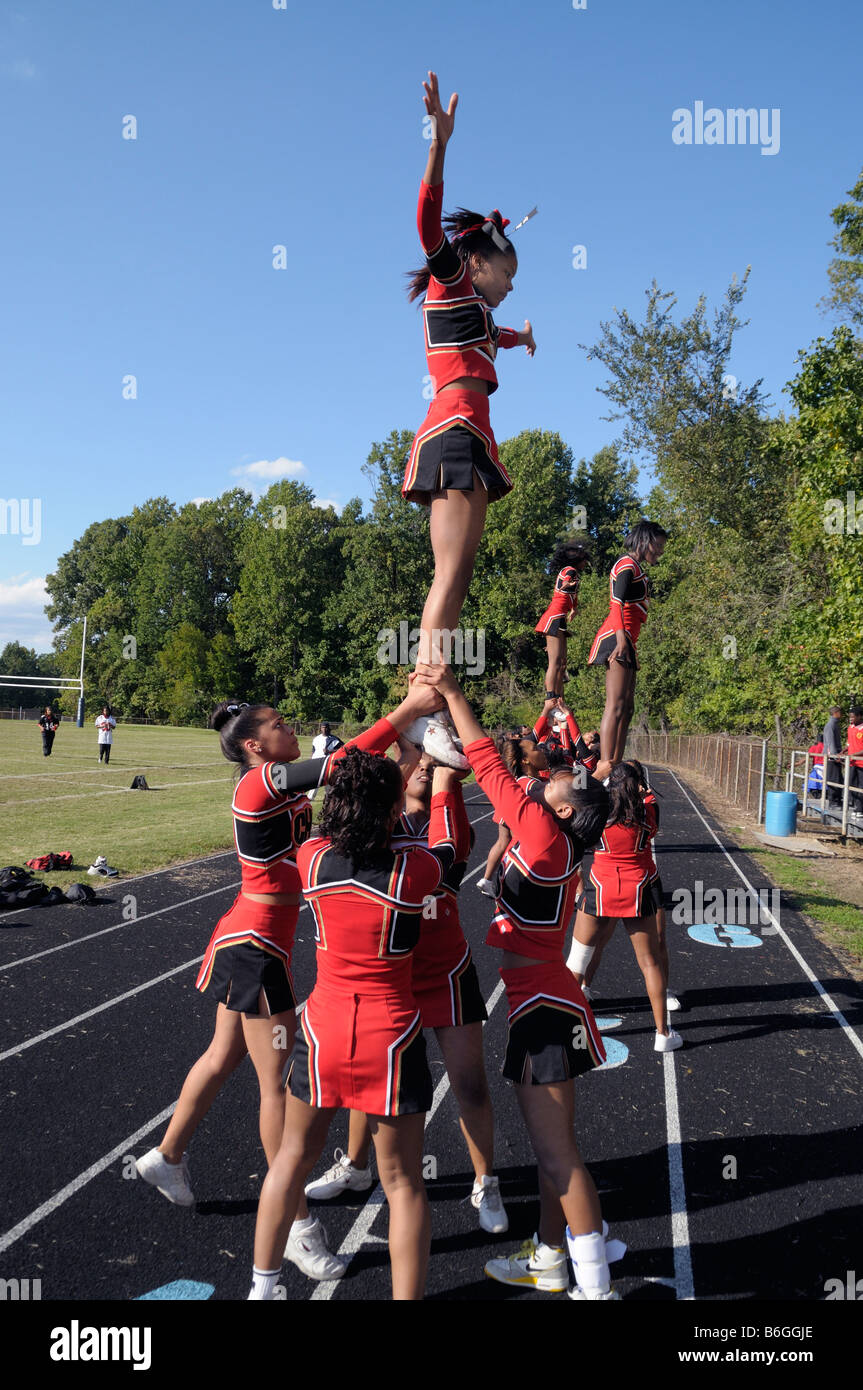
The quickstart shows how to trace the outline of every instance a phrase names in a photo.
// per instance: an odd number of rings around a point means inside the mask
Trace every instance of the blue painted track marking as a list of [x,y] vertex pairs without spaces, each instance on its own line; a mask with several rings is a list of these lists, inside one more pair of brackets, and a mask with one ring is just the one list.
[[212,1284],[183,1279],[179,1279],[161,1286],[140,1296],[135,1301],[162,1300],[170,1301],[189,1300],[203,1301],[209,1299],[216,1289]]
[[610,1031],[621,1026],[623,1022],[622,1016],[595,1016],[596,1025],[600,1032]]
[[629,1053],[628,1047],[617,1039],[609,1038],[604,1040],[607,1061],[595,1070],[607,1070],[624,1064],[627,1060]]
[[[692,939],[711,946],[739,948],[751,948],[763,946],[762,938],[752,932],[747,926],[738,925],[701,923],[689,926],[687,932]],[[731,939],[726,941],[723,936]]]

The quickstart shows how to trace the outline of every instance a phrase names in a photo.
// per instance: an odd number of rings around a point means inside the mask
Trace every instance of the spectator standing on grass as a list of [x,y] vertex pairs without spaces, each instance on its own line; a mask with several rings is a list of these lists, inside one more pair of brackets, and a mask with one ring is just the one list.
[[103,705],[100,715],[96,718],[95,722],[98,732],[98,759],[100,763],[104,760],[107,766],[110,761],[110,755],[113,738],[113,730],[116,726],[116,721],[111,713],[109,705]]
[[343,741],[331,733],[331,725],[324,720],[319,727],[319,732],[312,743],[312,757],[325,757],[336,751],[344,745]]
[[827,785],[826,800],[828,805],[838,805],[841,801],[841,794],[838,788],[829,784],[842,781],[842,771],[839,757],[842,747],[841,728],[840,724],[841,708],[835,705],[830,708],[828,720],[822,732],[822,742],[826,759],[825,774]]
[[51,705],[47,705],[38,722],[41,730],[43,749],[43,755],[47,757],[51,755],[54,738],[61,718],[59,714],[53,710]]

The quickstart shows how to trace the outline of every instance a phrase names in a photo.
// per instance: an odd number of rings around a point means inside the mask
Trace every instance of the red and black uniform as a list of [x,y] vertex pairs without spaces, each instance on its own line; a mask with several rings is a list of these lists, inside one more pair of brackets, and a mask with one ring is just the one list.
[[[550,768],[540,770],[534,774],[520,776],[515,779],[518,785],[524,790],[526,794],[541,798],[544,783],[548,781],[550,776]],[[495,811],[493,815],[493,823],[499,825],[506,825],[505,820],[500,812]]]
[[858,789],[863,789],[863,725],[853,725],[849,723],[847,735],[847,747],[850,758],[849,777],[849,786],[855,789],[853,796],[848,801],[856,801],[858,810],[863,809],[863,796]]
[[[235,1011],[258,1015],[261,988],[265,994],[270,1015],[293,1009],[296,1003],[290,967],[299,904],[266,904],[250,900],[243,893],[300,895],[301,883],[296,863],[296,850],[309,837],[314,812],[306,792],[327,783],[334,763],[347,751],[343,746],[326,758],[293,763],[265,762],[244,772],[237,784],[232,805],[235,842],[242,872],[242,888],[230,909],[216,925],[197,978],[196,987]],[[381,754],[398,738],[397,732],[385,718],[348,745]]]
[[654,793],[649,789],[644,795],[643,799],[646,814],[651,833],[649,845],[651,861],[653,869],[650,884],[655,908],[657,912],[664,906],[664,892],[653,847],[653,840],[658,832],[660,816],[660,808]]
[[[461,1026],[486,1020],[487,1015],[470,949],[460,923],[458,908],[458,894],[475,837],[466,812],[461,787],[453,792],[453,812],[457,857],[435,893],[431,911],[423,913],[419,940],[413,955],[412,976],[413,993],[421,1012],[423,1027]],[[392,847],[402,849],[427,845],[430,823],[428,815],[403,813],[391,839]]]
[[595,636],[588,658],[588,666],[605,665],[615,649],[617,632],[624,631],[628,639],[631,658],[624,664],[636,668],[635,646],[641,629],[647,617],[649,590],[647,574],[637,559],[626,553],[613,566],[610,576],[610,606],[608,615]]
[[619,822],[606,826],[593,854],[593,859],[577,907],[594,917],[622,918],[628,919],[651,915],[655,909],[653,888],[659,876],[651,845],[658,828],[658,805],[650,792],[645,795],[645,815],[643,823],[627,824]]
[[509,1035],[503,1075],[517,1083],[551,1084],[569,1079],[606,1061],[603,1043],[590,1008],[563,959],[564,940],[580,884],[581,842],[568,835],[552,812],[522,789],[508,772],[490,739],[484,738],[464,747],[477,781],[512,831],[512,839],[501,862],[501,883],[486,943],[543,963],[501,970],[509,1005]]
[[300,1017],[292,1059],[289,1085],[293,1095],[318,1108],[349,1107],[371,1115],[395,1116],[428,1110],[432,1097],[432,1082],[426,1059],[422,1017],[411,989],[412,955],[420,935],[422,916],[456,861],[459,849],[454,796],[447,792],[432,797],[428,847],[382,848],[367,866],[359,868],[338,853],[328,838],[317,837],[302,844],[297,859],[304,891],[316,921],[317,981]]
[[545,635],[562,635],[567,632],[566,621],[569,616],[574,615],[577,609],[577,598],[580,579],[580,572],[576,567],[569,566],[562,569],[557,576],[554,593],[551,602],[539,620],[534,630]]
[[[472,492],[474,471],[493,502],[511,490],[512,482],[499,460],[489,414],[488,394],[498,388],[494,362],[497,349],[518,346],[517,331],[496,326],[489,307],[473,287],[467,262],[461,259],[443,231],[441,220],[443,185],[420,184],[418,227],[430,274],[423,307],[427,363],[435,393],[427,416],[415,438],[406,469],[402,492],[407,499],[429,505],[433,493],[449,488]],[[488,382],[488,392],[442,388],[463,377]]]
[[575,718],[569,710],[566,715],[565,734],[554,733],[544,711],[540,715],[533,730],[538,743],[561,756],[565,765],[572,767],[577,763],[582,764],[590,773],[595,770],[598,760],[597,755],[591,752],[585,741]]

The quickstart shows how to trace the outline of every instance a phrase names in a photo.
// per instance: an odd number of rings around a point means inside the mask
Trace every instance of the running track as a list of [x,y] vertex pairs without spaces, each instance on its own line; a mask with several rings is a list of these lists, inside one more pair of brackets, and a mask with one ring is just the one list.
[[[863,1267],[859,1170],[863,1049],[861,991],[801,920],[783,904],[775,922],[750,927],[745,950],[723,932],[712,945],[669,923],[672,985],[689,1007],[674,1019],[686,1046],[664,1057],[652,1052],[653,1026],[630,946],[619,929],[602,965],[597,1015],[620,1024],[604,1034],[627,1059],[577,1083],[577,1131],[613,1234],[629,1243],[629,1253],[612,1271],[624,1300],[825,1300],[825,1281]],[[265,1161],[257,1137],[255,1077],[247,1060],[224,1090],[195,1138],[190,1161],[197,1208],[177,1209],[123,1170],[159,1138],[188,1067],[210,1040],[214,1009],[193,991],[196,968],[215,920],[231,903],[238,880],[236,859],[230,852],[191,865],[105,886],[98,909],[63,907],[0,916],[0,1118],[3,1132],[0,1279],[41,1279],[42,1300],[132,1300],[175,1281],[189,1281],[186,1295],[241,1301],[248,1291],[255,1209]],[[427,1128],[433,1243],[427,1296],[430,1300],[567,1300],[496,1285],[482,1275],[487,1258],[511,1250],[534,1231],[537,1215],[533,1164],[511,1090],[499,1077],[507,1023],[493,953],[482,945],[490,904],[474,887],[495,834],[487,801],[473,785],[467,793],[478,840],[461,895],[462,917],[490,1009],[485,1051],[498,1128],[497,1166],[512,1227],[505,1237],[487,1237],[476,1225],[465,1149],[433,1037],[428,1046],[437,1092]],[[757,868],[729,842],[694,796],[672,773],[659,769],[652,778],[663,799],[658,863],[667,889],[765,887]],[[289,1300],[385,1300],[389,1293],[385,1211],[378,1189],[322,1207],[332,1246],[353,1254],[348,1274],[340,1284],[314,1285],[287,1263],[281,1280]],[[302,998],[314,979],[310,915],[301,911],[294,974]],[[338,1117],[317,1173],[345,1141],[347,1123]],[[137,920],[123,919],[125,895],[136,897]]]

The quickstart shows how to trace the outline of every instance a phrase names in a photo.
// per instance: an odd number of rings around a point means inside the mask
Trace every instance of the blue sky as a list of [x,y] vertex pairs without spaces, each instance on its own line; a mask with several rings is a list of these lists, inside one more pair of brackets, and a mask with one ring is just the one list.
[[[500,209],[515,223],[536,203],[540,213],[520,233],[516,287],[495,317],[517,329],[530,317],[539,349],[531,362],[520,349],[501,355],[492,418],[498,440],[533,426],[557,430],[580,458],[614,439],[597,367],[577,345],[594,342],[616,305],[639,317],[653,276],[689,311],[701,291],[716,305],[732,275],[753,267],[732,371],[745,383],[761,377],[778,410],[797,352],[832,327],[816,308],[826,289],[832,209],[863,166],[858,74],[863,24],[859,0],[700,0],[590,0],[577,11],[569,0],[354,4],[259,0],[156,0],[135,4],[11,0],[0,12],[0,101],[4,330],[0,344],[0,496],[30,505],[30,535],[0,533],[0,639],[50,649],[41,580],[87,526],[162,493],[181,503],[283,471],[339,505],[367,490],[360,469],[371,444],[396,428],[417,428],[425,412],[421,319],[404,297],[402,272],[418,264],[415,199],[426,156],[421,81],[431,66],[460,98],[455,134],[447,155],[446,204]],[[778,154],[762,154],[760,145],[678,145],[672,139],[672,112],[697,103],[780,111]],[[587,268],[572,268],[575,245],[587,247]],[[287,269],[272,268],[276,245],[287,247]],[[137,399],[123,399],[125,376],[136,376]],[[137,121],[137,139],[122,138],[127,116]]]

